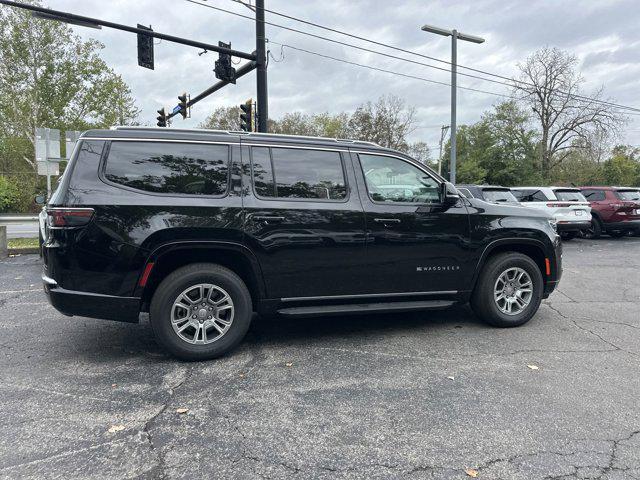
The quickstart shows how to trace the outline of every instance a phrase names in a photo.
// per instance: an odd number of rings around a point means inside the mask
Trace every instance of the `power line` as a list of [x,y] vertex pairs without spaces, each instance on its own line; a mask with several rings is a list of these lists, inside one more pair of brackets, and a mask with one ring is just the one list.
[[[444,68],[394,55],[322,36],[276,23],[266,21],[263,23],[279,28],[351,48],[426,67],[450,73],[450,69]],[[264,11],[330,31],[375,44],[425,58],[451,65],[451,62],[380,42],[312,22],[279,12],[265,8]],[[462,65],[458,65],[458,67],[506,80],[511,83],[504,82],[462,72],[457,72],[460,75],[513,88],[513,83],[518,83],[523,85],[534,86],[533,84]],[[576,94],[558,91],[557,94],[567,95],[576,99],[580,99],[625,110],[640,112],[639,108],[618,104],[604,100],[599,100]],[[255,21],[253,17],[219,7],[198,2],[194,0],[185,0],[188,2],[250,20]],[[230,0],[249,7],[253,7],[240,0]]]
[[[380,68],[355,62],[348,60],[317,52],[286,44],[278,43],[279,42],[269,41],[269,43],[285,48],[289,48],[294,50],[347,64],[394,75],[444,86],[451,87],[450,83],[435,80],[418,76]],[[460,89],[507,98],[515,100],[518,98],[516,97],[500,93],[458,85],[457,88]],[[635,113],[628,113],[628,115],[640,115]]]
[[[368,69],[391,74],[398,76],[450,87],[450,83],[435,80],[418,76],[380,68],[351,61],[344,59],[297,47],[291,45],[278,43],[279,42],[269,41],[269,43],[283,47],[328,59]],[[508,98],[515,99],[517,98],[515,97],[504,94],[463,86],[458,86],[459,89],[467,90],[475,92]]]
[[[450,66],[453,64],[449,61],[392,45],[369,38],[364,37],[340,30],[287,14],[264,8],[266,12],[335,33],[388,48],[396,50],[405,53],[443,63]],[[505,80],[510,82],[537,88],[537,86],[532,83],[479,69],[459,64],[456,64],[458,68],[464,69]],[[622,109],[627,109],[640,112],[640,109],[604,100],[597,100],[597,102]],[[509,86],[513,89],[514,85],[468,74],[461,72],[457,72],[460,75]],[[558,91],[557,94],[568,95],[577,99],[593,101],[594,99],[581,95]],[[233,2],[238,3],[251,8],[251,6],[242,0],[230,0]],[[450,72],[451,70],[437,67],[426,64],[418,63],[422,65]],[[397,59],[411,62],[411,60],[397,57]],[[361,48],[348,44],[344,44],[353,48]],[[324,37],[318,37],[326,40],[333,41]],[[298,31],[298,33],[308,34],[306,32],[302,32]]]

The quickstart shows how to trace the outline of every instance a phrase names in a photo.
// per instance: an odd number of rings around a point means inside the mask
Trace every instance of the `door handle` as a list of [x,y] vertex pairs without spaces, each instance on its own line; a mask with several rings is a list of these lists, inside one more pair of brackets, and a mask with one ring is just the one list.
[[396,218],[374,218],[374,222],[379,223],[387,224],[390,223],[400,223],[401,221],[400,219]]
[[257,215],[253,216],[249,217],[253,220],[260,222],[273,223],[278,223],[282,222],[286,219],[285,218],[281,216],[263,216]]

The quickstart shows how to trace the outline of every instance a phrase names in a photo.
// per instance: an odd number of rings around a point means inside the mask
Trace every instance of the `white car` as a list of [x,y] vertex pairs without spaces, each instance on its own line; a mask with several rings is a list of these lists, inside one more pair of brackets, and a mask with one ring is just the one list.
[[516,198],[520,201],[523,206],[543,210],[555,218],[558,231],[564,240],[569,240],[589,229],[591,225],[591,206],[579,189],[568,187],[555,187],[513,187],[511,190]]

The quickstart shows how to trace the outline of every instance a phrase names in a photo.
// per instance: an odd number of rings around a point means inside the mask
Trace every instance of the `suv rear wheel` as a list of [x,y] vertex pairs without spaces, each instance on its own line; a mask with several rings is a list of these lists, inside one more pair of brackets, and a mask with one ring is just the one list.
[[163,280],[153,295],[150,308],[150,320],[152,329],[158,342],[173,355],[184,360],[205,360],[221,356],[236,346],[245,335],[251,322],[252,308],[251,296],[242,279],[229,269],[218,265],[201,263],[189,265],[174,271]]
[[491,325],[499,327],[512,327],[521,325],[529,321],[537,311],[542,300],[543,286],[542,275],[538,266],[530,257],[516,252],[509,252],[496,255],[488,260],[481,273],[471,299],[471,304],[474,311],[482,320]]

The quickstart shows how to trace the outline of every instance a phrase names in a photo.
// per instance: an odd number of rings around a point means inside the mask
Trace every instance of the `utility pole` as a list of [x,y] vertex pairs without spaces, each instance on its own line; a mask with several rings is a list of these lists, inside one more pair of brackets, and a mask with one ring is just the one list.
[[479,44],[485,41],[483,38],[458,32],[456,29],[450,30],[425,24],[421,29],[426,32],[433,33],[444,36],[450,36],[452,39],[451,78],[451,116],[450,129],[451,127],[450,142],[451,147],[450,154],[450,172],[449,181],[455,184],[456,180],[456,137],[457,93],[457,43],[458,39]]
[[444,139],[449,128],[449,126],[444,124],[441,128],[441,135],[439,143],[439,147],[438,168],[438,174],[442,176],[442,155],[443,145]]
[[256,43],[257,87],[257,131],[263,133],[267,133],[268,109],[267,72],[266,49],[265,26],[265,19],[264,0],[256,0],[255,8],[256,28]]

